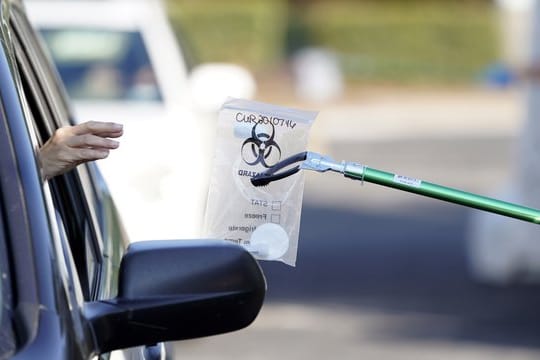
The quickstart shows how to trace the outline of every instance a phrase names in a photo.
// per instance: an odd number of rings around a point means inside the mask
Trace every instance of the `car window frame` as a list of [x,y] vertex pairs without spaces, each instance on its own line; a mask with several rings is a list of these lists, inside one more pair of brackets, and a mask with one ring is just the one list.
[[[29,144],[25,140],[25,129],[16,120],[14,127],[10,119],[24,119],[20,105],[20,98],[18,94],[16,71],[10,42],[11,34],[6,21],[9,8],[1,7],[0,12],[0,35],[2,39],[0,46],[0,114],[0,136],[0,174],[11,174],[7,176],[0,176],[0,191],[2,191],[2,200],[10,210],[10,217],[6,219],[6,233],[10,258],[12,278],[17,279],[12,284],[14,299],[13,305],[15,310],[13,320],[16,324],[17,348],[33,340],[37,334],[38,316],[37,309],[40,303],[40,294],[47,293],[38,281],[35,252],[42,250],[41,244],[37,245],[31,242],[31,234],[34,229],[43,229],[44,223],[33,217],[31,213],[38,210],[42,204],[34,204],[34,209],[29,209],[26,204],[26,197],[33,198],[40,197],[37,193],[24,194],[24,190],[36,183],[32,178],[32,164],[19,164],[16,153],[27,157]],[[24,309],[20,309],[20,304],[25,304]]]
[[[13,321],[14,297],[10,259],[7,241],[7,223],[4,216],[4,197],[2,191],[2,186],[0,182],[0,275],[0,358],[6,358],[10,356],[16,351],[17,345],[17,340]],[[0,103],[0,121],[3,122],[5,115],[3,107]],[[0,171],[3,169],[0,166]]]
[[[87,203],[89,195],[82,186],[79,172],[75,170],[66,174],[56,177],[48,182],[57,209],[61,211],[63,223],[57,225],[61,234],[65,229],[70,234],[67,238],[72,258],[76,268],[84,299],[89,300],[98,299],[100,286],[102,265],[104,261],[102,242],[96,227],[96,215],[92,213]],[[57,105],[64,100],[56,86],[49,84],[56,80],[48,74],[45,63],[41,60],[46,54],[36,53],[40,46],[36,40],[33,32],[21,14],[13,17],[14,40],[17,60],[20,64],[21,72],[24,77],[23,82],[31,93],[25,95],[33,98],[33,104],[27,104],[31,113],[33,108],[40,114],[38,119],[32,114],[33,122],[39,146],[43,144],[56,128],[67,122],[68,111]],[[95,263],[91,265],[87,264],[88,257],[86,253],[87,249],[91,251]],[[25,43],[33,38],[35,47]],[[78,223],[79,219],[84,219],[82,224]],[[93,273],[88,273],[88,269],[93,269]],[[64,261],[70,262],[69,256]]]

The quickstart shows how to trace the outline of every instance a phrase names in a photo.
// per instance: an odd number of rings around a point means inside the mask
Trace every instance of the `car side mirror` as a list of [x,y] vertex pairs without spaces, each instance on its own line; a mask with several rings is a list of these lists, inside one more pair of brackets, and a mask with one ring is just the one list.
[[207,63],[197,66],[191,71],[189,79],[189,91],[194,107],[200,111],[209,113],[213,112],[217,112],[228,97],[251,99],[255,96],[256,90],[256,82],[251,72],[245,68],[238,65],[225,63]]
[[86,303],[84,312],[94,336],[96,352],[101,353],[123,348],[213,335],[237,330],[247,326],[256,318],[264,300],[266,284],[263,274],[257,262],[250,253],[241,247],[226,241],[200,240],[167,240],[163,241],[149,241],[132,243],[123,258],[120,267],[118,296],[114,299]]

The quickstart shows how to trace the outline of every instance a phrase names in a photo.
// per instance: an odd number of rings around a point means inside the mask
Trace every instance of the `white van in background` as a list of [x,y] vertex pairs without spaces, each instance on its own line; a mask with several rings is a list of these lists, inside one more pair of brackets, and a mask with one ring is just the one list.
[[130,240],[184,238],[199,237],[204,213],[214,136],[217,110],[226,97],[252,98],[257,87],[250,73],[241,67],[230,64],[203,64],[189,71],[186,55],[173,33],[160,0],[104,0],[100,1],[28,0],[25,4],[31,22],[40,31],[72,100],[77,123],[89,120],[121,122],[125,126],[119,149],[111,153],[109,158],[98,162],[124,220]]

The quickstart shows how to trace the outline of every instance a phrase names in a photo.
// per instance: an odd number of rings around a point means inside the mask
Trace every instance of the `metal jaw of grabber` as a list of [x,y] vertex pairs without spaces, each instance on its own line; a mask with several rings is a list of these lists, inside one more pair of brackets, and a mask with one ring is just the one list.
[[251,178],[253,186],[264,186],[270,183],[293,175],[302,169],[323,172],[331,171],[340,173],[347,177],[364,182],[368,182],[441,200],[449,202],[530,222],[540,225],[540,210],[535,209],[471,193],[400,175],[371,168],[352,162],[337,162],[330,157],[311,152],[302,152],[286,158],[267,170]]
[[[313,152],[301,152],[285,159],[279,162],[265,171],[251,178],[251,181],[254,186],[265,186],[272,182],[288,177],[296,173],[301,169],[321,172],[332,171],[340,173],[345,173],[346,168],[355,167],[355,170],[361,173],[363,166],[356,164],[343,162],[338,163],[328,156],[324,156]],[[301,163],[292,167],[286,168],[296,163]]]

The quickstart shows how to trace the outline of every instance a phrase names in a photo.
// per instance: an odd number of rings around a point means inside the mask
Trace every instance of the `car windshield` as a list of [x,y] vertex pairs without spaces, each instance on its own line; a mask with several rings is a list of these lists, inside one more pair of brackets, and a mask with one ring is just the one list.
[[141,33],[134,31],[97,30],[87,28],[57,29],[48,28],[40,30],[42,34],[69,94],[72,98],[82,100],[124,100],[162,102],[162,97]]

